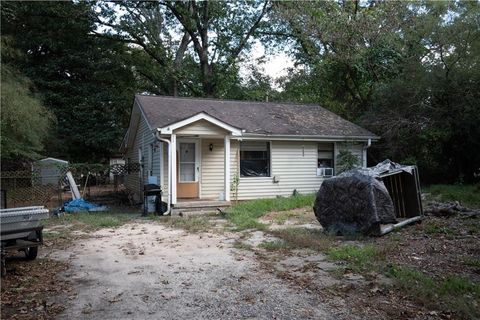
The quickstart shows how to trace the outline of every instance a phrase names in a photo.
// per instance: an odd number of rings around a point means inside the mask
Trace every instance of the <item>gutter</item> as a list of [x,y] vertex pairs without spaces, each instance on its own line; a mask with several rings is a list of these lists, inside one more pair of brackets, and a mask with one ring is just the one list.
[[233,137],[233,139],[242,139],[246,140],[251,139],[257,139],[280,140],[284,140],[307,141],[316,141],[320,140],[327,141],[342,141],[349,140],[364,141],[368,141],[370,147],[372,140],[378,140],[381,138],[377,136],[337,136],[315,135],[286,135],[264,134],[255,134],[242,132],[242,136],[238,137]]
[[171,183],[172,172],[171,163],[171,149],[170,147],[171,141],[160,137],[158,130],[155,134],[155,138],[159,141],[167,143],[168,147],[168,184],[167,205],[167,210],[163,215],[165,216],[170,214],[171,210],[171,192],[172,188]]

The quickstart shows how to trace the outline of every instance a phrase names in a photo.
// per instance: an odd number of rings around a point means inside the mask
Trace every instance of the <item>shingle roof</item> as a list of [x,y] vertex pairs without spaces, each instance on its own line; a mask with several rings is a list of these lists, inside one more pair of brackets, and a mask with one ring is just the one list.
[[310,105],[270,102],[241,101],[197,98],[186,98],[166,96],[136,95],[136,100],[142,110],[151,128],[161,128],[185,119],[199,113],[204,112],[234,127],[245,130],[246,133],[280,135],[303,135],[341,137],[355,137],[378,138],[376,135],[364,129],[317,105]]

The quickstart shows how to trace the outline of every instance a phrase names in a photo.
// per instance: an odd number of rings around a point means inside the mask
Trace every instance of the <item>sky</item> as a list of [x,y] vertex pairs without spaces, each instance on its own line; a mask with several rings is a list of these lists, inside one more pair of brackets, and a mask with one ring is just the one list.
[[256,60],[264,56],[266,61],[264,65],[264,73],[274,79],[287,75],[288,68],[294,67],[294,63],[292,59],[288,55],[284,53],[278,53],[274,55],[268,54],[266,55],[264,46],[257,40],[253,46],[251,53],[252,55],[252,60]]

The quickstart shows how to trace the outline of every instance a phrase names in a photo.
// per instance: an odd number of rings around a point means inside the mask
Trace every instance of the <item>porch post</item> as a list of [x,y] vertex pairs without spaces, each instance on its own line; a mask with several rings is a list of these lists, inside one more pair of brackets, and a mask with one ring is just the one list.
[[230,138],[227,134],[224,139],[224,173],[225,193],[225,201],[230,201]]
[[176,149],[177,147],[176,138],[176,134],[171,134],[171,141],[169,154],[170,154],[171,177],[171,189],[170,191],[171,195],[171,202],[173,205],[177,203],[177,159],[176,161],[177,155]]

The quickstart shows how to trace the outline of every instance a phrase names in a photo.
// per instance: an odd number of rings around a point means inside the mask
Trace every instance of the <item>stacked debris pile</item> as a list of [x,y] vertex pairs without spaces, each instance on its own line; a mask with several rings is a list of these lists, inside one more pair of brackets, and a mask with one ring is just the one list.
[[386,160],[374,167],[351,170],[324,181],[317,194],[314,206],[315,216],[327,233],[339,235],[352,234],[357,233],[379,235],[383,234],[381,225],[397,223],[396,207],[391,195],[382,178],[396,174],[406,174],[410,176],[414,170],[414,166],[405,166]]
[[453,216],[459,214],[472,217],[480,217],[480,210],[475,210],[467,208],[461,205],[458,201],[441,203],[441,202],[434,201],[428,203],[425,209],[425,214],[440,217],[448,217]]

